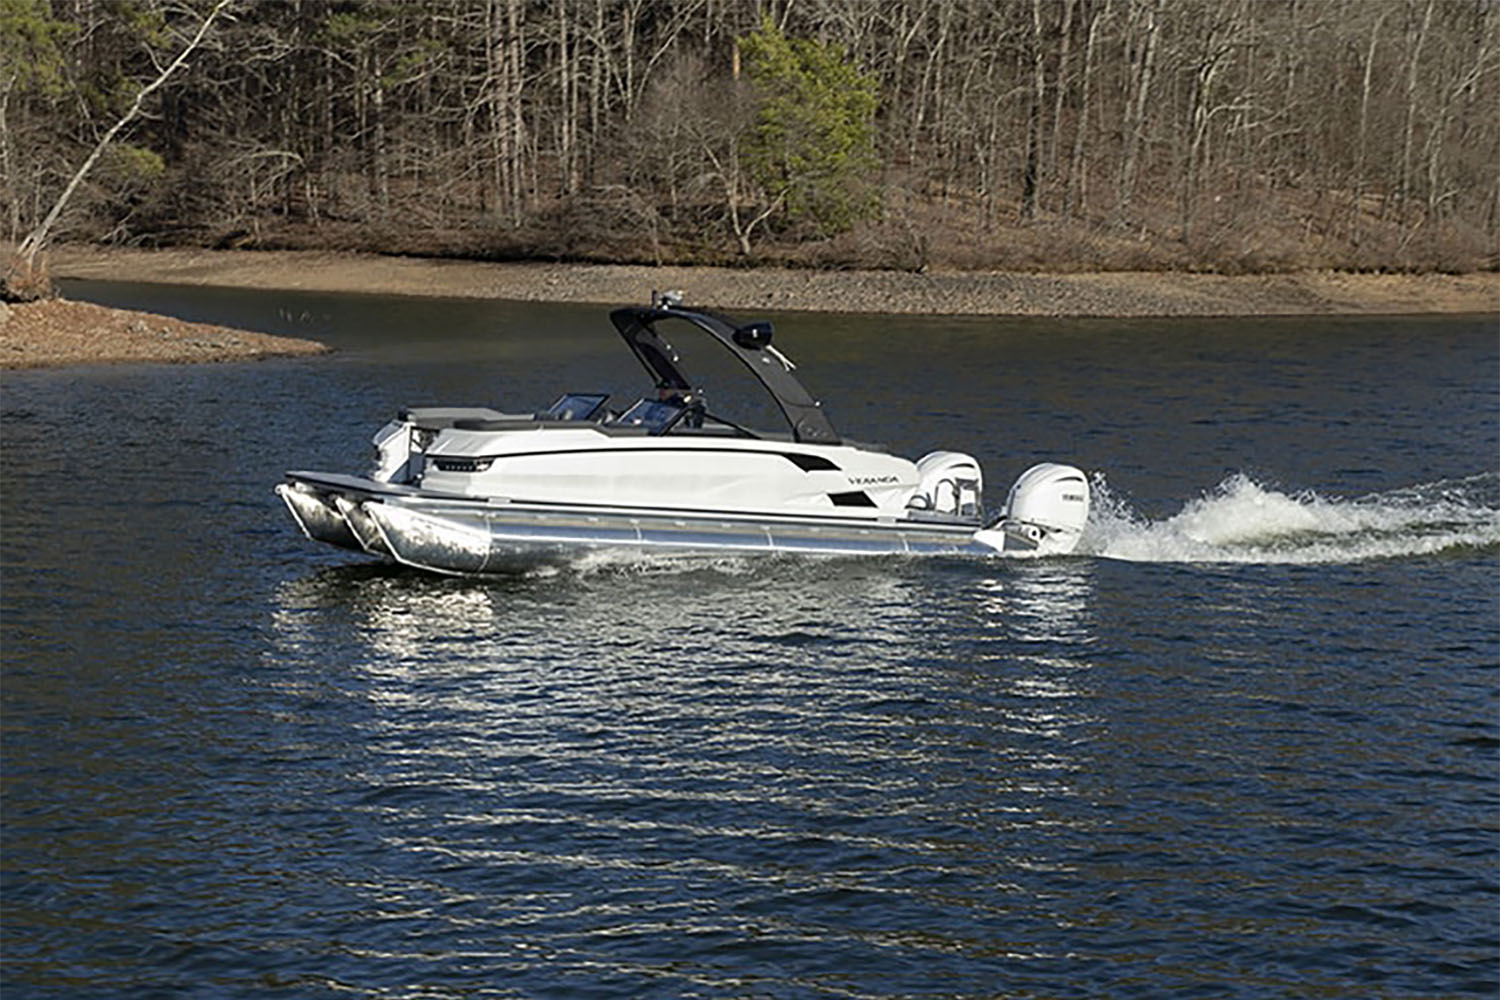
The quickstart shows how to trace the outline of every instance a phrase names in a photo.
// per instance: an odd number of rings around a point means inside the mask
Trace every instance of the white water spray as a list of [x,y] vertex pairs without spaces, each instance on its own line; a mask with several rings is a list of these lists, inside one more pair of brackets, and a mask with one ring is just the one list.
[[1326,498],[1310,491],[1287,493],[1260,484],[1243,474],[1233,475],[1165,520],[1153,521],[1141,516],[1126,499],[1110,490],[1102,474],[1095,474],[1093,512],[1078,553],[1132,561],[1291,564],[1346,563],[1438,553],[1455,549],[1500,547],[1500,473],[1486,473],[1459,480],[1448,480],[1350,499]]

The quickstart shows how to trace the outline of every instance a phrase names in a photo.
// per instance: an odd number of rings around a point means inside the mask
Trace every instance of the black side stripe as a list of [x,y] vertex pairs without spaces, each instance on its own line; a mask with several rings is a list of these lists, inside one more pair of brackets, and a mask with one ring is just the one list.
[[847,507],[874,507],[878,505],[863,491],[853,491],[849,492],[833,493],[828,494],[834,506]]
[[787,459],[806,472],[819,471],[838,471],[839,467],[829,460],[820,456],[803,454],[781,453],[782,457]]

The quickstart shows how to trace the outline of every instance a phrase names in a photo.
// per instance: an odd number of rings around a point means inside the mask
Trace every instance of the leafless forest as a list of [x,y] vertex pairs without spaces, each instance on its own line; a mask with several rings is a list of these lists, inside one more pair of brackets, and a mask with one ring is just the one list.
[[[706,263],[773,262],[821,268],[1190,269],[1232,273],[1300,268],[1470,270],[1500,267],[1500,3],[1480,0],[232,0],[182,66],[149,95],[77,186],[55,228],[60,237],[132,244],[358,249],[484,258]],[[94,148],[202,25],[211,4],[197,0],[0,0],[0,235],[18,242],[46,216]]]

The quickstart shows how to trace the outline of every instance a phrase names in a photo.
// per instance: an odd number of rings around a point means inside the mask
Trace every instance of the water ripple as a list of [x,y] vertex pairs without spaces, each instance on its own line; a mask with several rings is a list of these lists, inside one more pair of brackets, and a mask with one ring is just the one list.
[[[501,581],[438,580],[306,545],[267,492],[286,464],[357,468],[365,434],[399,404],[432,399],[506,404],[535,390],[536,356],[561,350],[589,385],[613,384],[616,353],[594,355],[570,310],[222,292],[236,306],[326,317],[340,356],[242,366],[5,373],[0,811],[0,995],[50,998],[1041,997],[1495,997],[1500,799],[1500,601],[1495,588],[1500,476],[1470,473],[1497,442],[1494,331],[1457,320],[1216,324],[1052,324],[820,319],[811,353],[845,419],[909,453],[939,443],[977,453],[997,475],[1055,448],[1108,475],[1088,555],[1052,560],[591,559]],[[432,328],[465,364],[440,364],[424,334]],[[550,334],[524,343],[503,333],[523,319]]]

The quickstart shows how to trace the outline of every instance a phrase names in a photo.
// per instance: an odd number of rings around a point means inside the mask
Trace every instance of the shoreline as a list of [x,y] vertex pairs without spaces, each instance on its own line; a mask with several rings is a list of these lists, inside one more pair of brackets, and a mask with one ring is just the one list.
[[[744,313],[758,310],[913,315],[1112,318],[1461,314],[1500,316],[1500,273],[1391,275],[1315,272],[1236,276],[1142,272],[1057,274],[944,272],[928,273],[543,263],[501,263],[317,251],[151,250],[66,246],[55,249],[48,258],[54,278],[294,291],[614,305],[645,302],[652,290],[681,289],[688,304]],[[62,299],[0,306],[0,370],[98,364],[226,362],[327,353],[330,348],[317,342],[189,322],[177,318]]]
[[1232,276],[1187,273],[1117,272],[1062,274],[971,272],[822,271],[633,265],[490,262],[316,251],[150,250],[65,246],[50,253],[53,277],[240,288],[601,304],[644,302],[652,289],[683,289],[687,303],[722,309],[904,314],[1122,318],[1465,313],[1500,313],[1500,271],[1463,274],[1369,274],[1318,272]]

